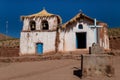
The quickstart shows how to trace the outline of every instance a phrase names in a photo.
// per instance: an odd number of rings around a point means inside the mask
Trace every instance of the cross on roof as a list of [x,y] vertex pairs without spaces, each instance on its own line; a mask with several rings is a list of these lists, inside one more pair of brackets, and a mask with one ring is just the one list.
[[45,10],[45,7],[43,7],[43,10]]
[[80,9],[79,12],[82,13],[83,13],[82,9]]

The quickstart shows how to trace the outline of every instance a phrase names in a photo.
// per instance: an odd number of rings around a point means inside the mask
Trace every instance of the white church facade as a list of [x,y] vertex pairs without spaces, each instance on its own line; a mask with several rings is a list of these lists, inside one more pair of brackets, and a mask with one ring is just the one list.
[[62,24],[62,20],[60,16],[54,14],[48,13],[44,8],[41,12],[34,14],[26,16],[22,16],[21,18],[23,21],[23,28],[21,32],[20,41],[20,55],[30,55],[39,54],[43,54],[47,52],[54,52],[58,51],[62,52],[69,51],[79,51],[84,50],[88,51],[89,49],[89,47],[91,47],[93,43],[97,43],[98,44],[106,50],[109,50],[109,41],[107,33],[107,24],[102,22],[96,21],[96,19],[93,19],[87,16],[81,12],[79,13],[69,21],[64,24]]

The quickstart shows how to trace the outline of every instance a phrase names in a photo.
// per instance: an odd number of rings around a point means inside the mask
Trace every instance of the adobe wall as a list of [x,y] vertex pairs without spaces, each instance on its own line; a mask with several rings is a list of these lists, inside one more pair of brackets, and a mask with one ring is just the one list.
[[29,55],[37,53],[36,50],[36,43],[43,43],[43,52],[55,51],[55,42],[56,32],[21,32],[21,36],[20,41],[21,45],[20,43],[20,55],[24,55],[29,54],[27,55],[31,54]]
[[[31,19],[34,20],[36,23],[36,30],[41,30],[42,26],[41,22],[43,21],[41,20],[47,20],[49,25],[49,30],[56,30],[57,25],[58,27],[57,23],[58,25],[57,21],[57,17],[51,17],[49,18],[41,18],[43,19],[39,18],[35,19],[36,18]],[[23,22],[23,29],[21,30],[26,31],[30,30],[30,26],[29,25],[30,19],[26,18],[25,18]]]
[[86,43],[87,47],[86,45],[87,49],[86,47],[87,51],[91,45],[92,47],[92,45],[95,41],[95,36],[94,38],[95,31],[93,30],[89,27],[88,26],[87,24],[83,23],[80,24],[83,24],[83,29],[79,29],[78,26],[80,23],[77,23],[78,24],[74,26],[73,29],[72,29],[68,32],[64,32],[64,31],[60,33],[60,39],[59,50],[62,51],[73,51],[78,50],[76,47],[76,33],[86,32]]

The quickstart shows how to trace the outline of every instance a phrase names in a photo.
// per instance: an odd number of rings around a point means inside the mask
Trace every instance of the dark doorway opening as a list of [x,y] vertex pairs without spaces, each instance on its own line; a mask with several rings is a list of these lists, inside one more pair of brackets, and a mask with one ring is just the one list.
[[80,33],[76,33],[76,46],[78,49],[82,49],[86,48],[86,32],[82,32]]
[[47,20],[43,20],[42,23],[43,30],[48,30],[49,29],[49,25]]

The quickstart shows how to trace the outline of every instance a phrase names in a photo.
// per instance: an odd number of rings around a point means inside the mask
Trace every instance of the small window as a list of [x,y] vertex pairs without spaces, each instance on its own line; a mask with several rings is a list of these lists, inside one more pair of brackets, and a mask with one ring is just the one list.
[[36,30],[36,25],[35,21],[31,20],[33,21],[30,21],[30,29],[33,30],[31,31]]
[[42,23],[42,29],[44,30],[48,30],[49,29],[49,25],[47,20],[43,20]]
[[83,29],[83,25],[81,24],[79,24],[78,27],[78,29]]

